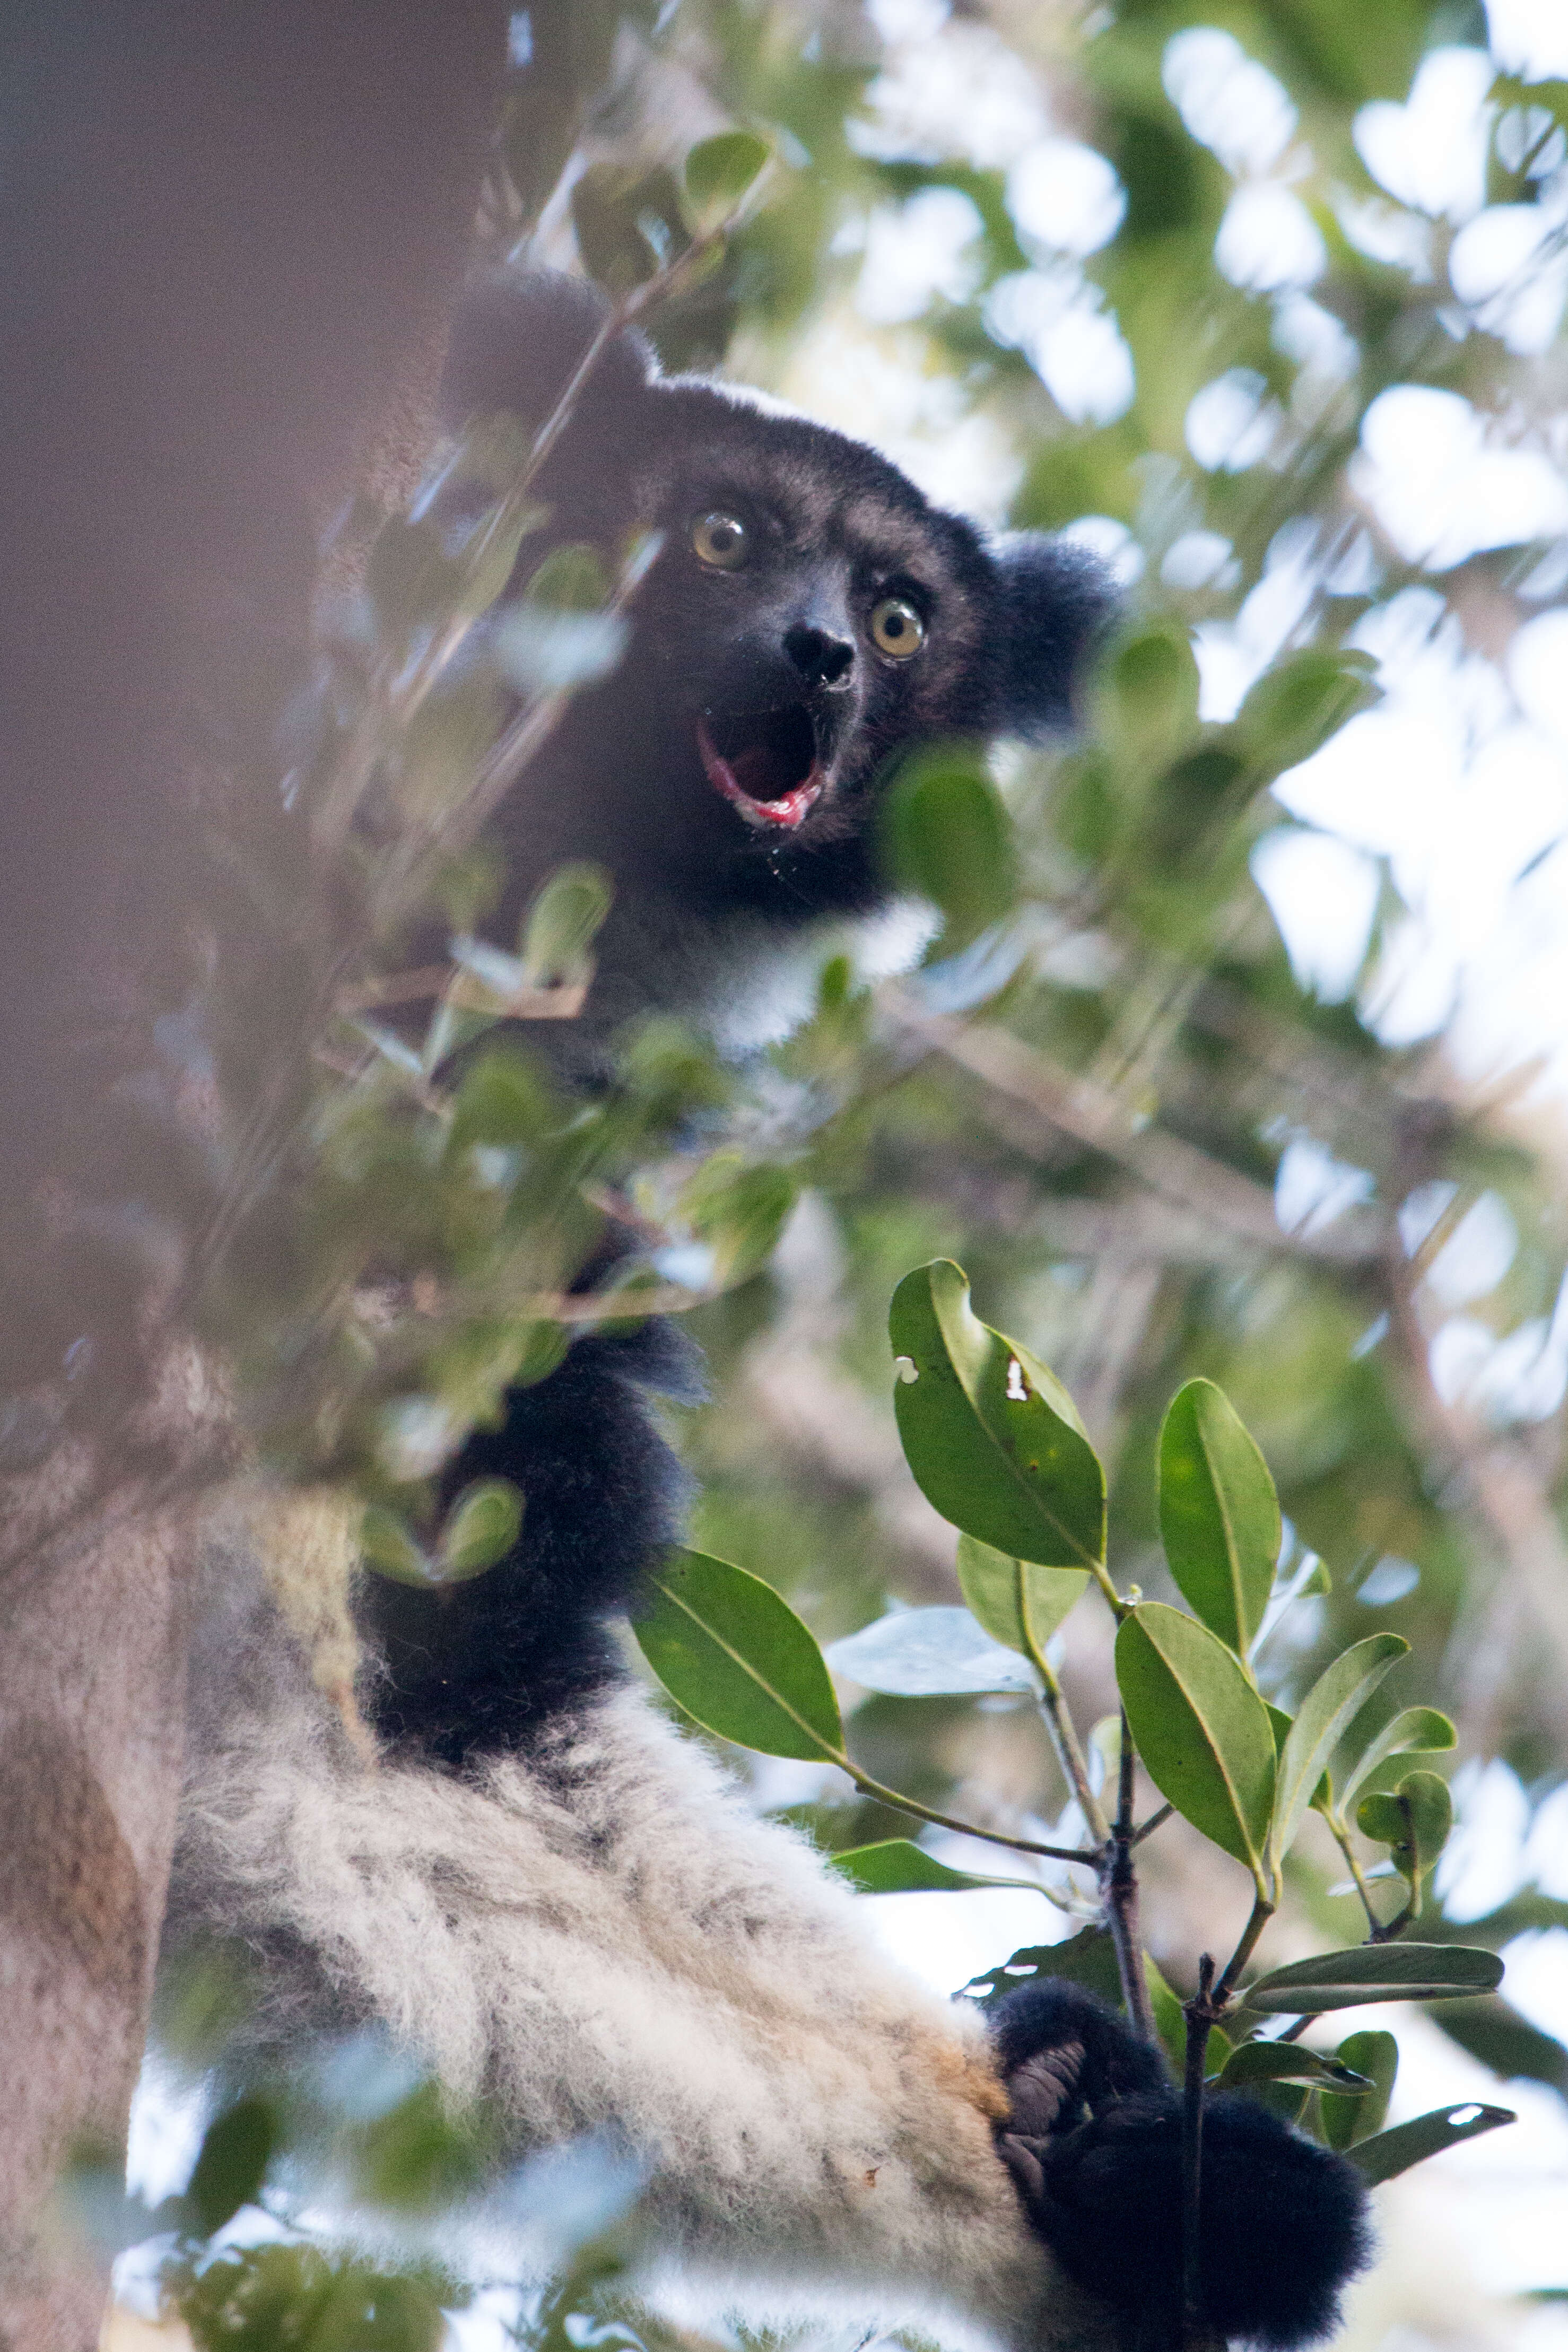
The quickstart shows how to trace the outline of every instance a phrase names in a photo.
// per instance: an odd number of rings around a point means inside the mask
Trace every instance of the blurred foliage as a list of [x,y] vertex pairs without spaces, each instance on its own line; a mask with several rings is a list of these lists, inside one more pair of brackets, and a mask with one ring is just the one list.
[[[1454,1718],[1461,1759],[1503,1755],[1541,1796],[1568,1746],[1561,1396],[1527,1382],[1438,1391],[1430,1352],[1449,1311],[1431,1270],[1478,1204],[1515,1240],[1468,1318],[1527,1368],[1543,1356],[1568,1245],[1559,1171],[1503,1087],[1463,1083],[1437,1035],[1387,1045],[1376,1012],[1405,918],[1385,865],[1358,973],[1341,994],[1297,972],[1252,875],[1258,841],[1288,826],[1268,786],[1374,698],[1391,632],[1441,649],[1496,646],[1568,582],[1560,546],[1528,539],[1423,563],[1380,524],[1359,457],[1368,408],[1393,386],[1456,394],[1512,448],[1554,451],[1563,345],[1515,352],[1500,312],[1453,282],[1459,206],[1378,181],[1368,162],[1421,70],[1486,42],[1481,12],[1457,0],[1121,0],[1090,9],[854,0],[546,0],[513,17],[513,67],[479,226],[489,254],[586,268],[635,307],[668,366],[713,363],[852,416],[912,466],[973,446],[1011,524],[1070,529],[1116,562],[1128,599],[1072,746],[922,764],[895,794],[887,855],[948,919],[917,975],[870,986],[841,955],[823,963],[812,1019],[759,1065],[738,1070],[664,1021],[626,1037],[612,1087],[567,1098],[528,1039],[533,1019],[571,1016],[603,907],[581,871],[504,948],[474,943],[500,885],[484,824],[574,688],[615,661],[644,549],[612,580],[552,556],[496,671],[451,659],[541,528],[523,447],[464,452],[486,513],[459,547],[426,516],[342,526],[372,545],[364,598],[327,616],[323,690],[290,719],[289,829],[237,827],[220,856],[252,950],[161,1026],[157,1161],[133,1246],[163,1218],[195,1236],[184,1297],[233,1360],[256,1455],[272,1477],[332,1482],[374,1510],[376,1557],[418,1577],[476,1571],[512,1505],[490,1494],[443,1549],[432,1482],[459,1436],[562,1356],[568,1291],[613,1224],[649,1244],[604,1314],[685,1310],[712,1360],[713,1403],[683,1417],[679,1440],[702,1481],[694,1540],[767,1579],[824,1640],[961,1593],[953,1538],[921,1505],[898,1446],[886,1301],[910,1267],[946,1255],[967,1267],[978,1312],[1060,1379],[1108,1478],[1106,1563],[1118,1589],[1255,1627],[1261,1696],[1289,1714],[1352,1643],[1387,1625],[1413,1656],[1356,1718],[1362,1748],[1418,1693]],[[795,1780],[795,1814],[830,1849],[885,1845],[910,1825],[864,1782],[1029,1837],[1079,1830],[1027,1698],[847,1691],[842,1732],[863,1782]],[[418,2344],[445,2287],[322,2248],[191,2252],[249,2162],[282,2214],[288,2170],[253,2115],[195,2180],[172,2292],[201,2341],[334,2341],[271,2308],[352,2311],[354,2343]],[[1264,1586],[1258,1497],[1222,1594],[1161,1549],[1160,1425],[1190,1380],[1219,1384],[1268,1465],[1285,1517],[1278,1577]],[[1284,1872],[1285,1899],[1325,1944],[1356,1933],[1333,1836],[1366,1868],[1381,1844],[1425,1906],[1422,1938],[1489,1945],[1563,1921],[1511,1912],[1452,1931],[1426,1876],[1440,1799],[1399,1760],[1436,1737],[1388,1747],[1352,1820],[1309,1821]],[[1523,273],[1555,266],[1568,87],[1498,76],[1480,100],[1485,203],[1539,213],[1548,233]],[[1435,2011],[1467,2050],[1563,2088],[1563,2052],[1492,1996]],[[1103,195],[1103,234],[1057,244],[1025,164],[1056,123]],[[1086,1601],[1052,1632],[1063,1686],[1085,1723],[1113,1705],[1109,1627]],[[973,228],[900,310],[871,281],[875,254],[933,221],[937,196]],[[537,2306],[540,2342],[616,2340],[614,2263]],[[1144,1907],[1153,1950],[1180,1987],[1210,1926],[1184,1903],[1179,1868]],[[1264,190],[1300,264],[1230,263],[1238,205]],[[1275,2084],[1359,2140],[1388,2068],[1356,2035],[1375,2095]],[[170,1176],[167,1107],[214,1084],[221,1106]],[[455,936],[430,995],[396,992],[430,924]],[[354,2174],[349,2206],[396,2206],[395,2168]],[[484,2172],[430,2158],[437,2205]],[[1249,1461],[1226,1424],[1210,1450],[1245,1481]],[[1090,389],[1061,360],[1068,346],[1100,354]],[[1213,1517],[1194,1456],[1186,1521]]]

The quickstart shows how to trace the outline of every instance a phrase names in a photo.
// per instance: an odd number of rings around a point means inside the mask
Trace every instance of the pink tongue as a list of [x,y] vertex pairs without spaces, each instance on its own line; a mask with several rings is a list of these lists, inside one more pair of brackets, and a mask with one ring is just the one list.
[[697,731],[700,751],[710,783],[752,824],[794,828],[802,822],[822,793],[823,780],[816,764],[804,782],[773,800],[763,800],[747,790],[741,774],[765,767],[765,755],[754,751],[740,753],[734,764],[724,759],[714,745],[705,723],[699,719]]

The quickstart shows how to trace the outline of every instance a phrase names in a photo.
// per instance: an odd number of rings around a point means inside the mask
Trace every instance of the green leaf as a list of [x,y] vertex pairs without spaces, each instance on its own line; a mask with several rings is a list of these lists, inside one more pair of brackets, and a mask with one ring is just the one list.
[[571,196],[571,209],[579,254],[588,273],[613,296],[623,297],[657,273],[660,258],[639,216],[636,189],[622,168],[607,162],[590,165],[574,184]]
[[980,756],[961,748],[940,747],[920,752],[901,763],[883,801],[882,825],[886,856],[893,882],[932,901],[946,918],[945,950],[959,946],[1001,917],[1012,906],[1016,886],[1016,862],[1010,821]]
[[437,1580],[435,1568],[405,1519],[384,1505],[373,1504],[366,1506],[360,1523],[359,1546],[363,1559],[375,1571],[393,1580],[419,1588],[428,1588]]
[[539,1142],[560,1124],[561,1111],[539,1068],[521,1048],[510,1045],[486,1050],[465,1073],[457,1092],[447,1142],[447,1157],[455,1158],[476,1145],[521,1152]]
[[1100,730],[1121,766],[1150,772],[1163,771],[1186,749],[1197,732],[1199,684],[1196,662],[1187,633],[1175,624],[1144,626],[1114,642],[1100,668],[1094,695]]
[[1372,2086],[1370,2079],[1339,2057],[1330,2058],[1293,2042],[1253,2042],[1241,2044],[1227,2058],[1212,2086],[1217,2091],[1242,2092],[1262,2083],[1291,2083],[1313,2087],[1326,2085],[1359,2095]]
[[1397,2176],[1432,2156],[1517,2120],[1514,2111],[1472,2102],[1439,2108],[1351,2147],[1346,2153],[1370,2187]]
[[1274,1483],[1260,1451],[1222,1391],[1206,1380],[1189,1381],[1172,1402],[1160,1432],[1158,1462],[1160,1525],[1166,1555],[1178,1587],[1204,1623],[1245,1658],[1268,1606],[1282,1538],[1281,1517]]
[[913,1475],[928,1499],[951,1523],[1005,1554],[1047,1567],[1080,1567],[1103,1559],[1105,1517],[1104,1475],[1067,1391],[1026,1350],[982,1324],[970,1309],[968,1279],[952,1261],[937,1260],[903,1278],[890,1304],[889,1332],[900,1371],[894,1403],[900,1438]]
[[1040,1891],[1038,1882],[1022,1878],[979,1875],[948,1866],[910,1839],[896,1838],[841,1851],[832,1857],[831,1865],[862,1893],[880,1895],[919,1891],[963,1891],[1000,1886]]
[[1271,1852],[1276,1867],[1289,1850],[1336,1747],[1363,1703],[1410,1646],[1400,1636],[1384,1633],[1367,1637],[1332,1661],[1298,1707],[1279,1760],[1279,1785]]
[[1359,1791],[1388,1758],[1400,1754],[1452,1750],[1457,1738],[1454,1725],[1447,1716],[1429,1706],[1414,1706],[1396,1715],[1373,1739],[1346,1780],[1339,1800],[1342,1815],[1352,1804]]
[[679,1206],[712,1254],[712,1286],[722,1288],[735,1286],[761,1269],[770,1258],[798,1197],[795,1175],[775,1161],[762,1161],[747,1166],[735,1152],[712,1153],[680,1194]]
[[587,861],[564,864],[549,876],[520,927],[519,950],[523,985],[533,987],[580,985],[592,977],[591,947],[609,911],[613,898],[613,882],[604,867]]
[[1108,1930],[1091,1926],[1057,1944],[1022,1948],[1013,1953],[1006,1961],[975,1978],[963,1988],[963,1996],[973,1998],[983,2010],[989,2008],[1017,1986],[1044,1979],[1060,1979],[1085,1987],[1116,2006],[1121,2002],[1120,1979],[1114,1943]]
[[437,1577],[443,1585],[468,1580],[497,1564],[517,1544],[524,1517],[524,1497],[517,1486],[507,1479],[494,1478],[472,1483],[458,1495],[443,1525],[437,1561]]
[[272,2104],[258,2095],[249,2095],[225,2109],[206,2129],[185,2193],[202,2234],[210,2237],[222,2228],[242,2206],[258,2200],[268,2164],[279,2139],[279,2119]]
[[1231,1650],[1198,1621],[1162,1603],[1142,1603],[1122,1622],[1115,1641],[1118,1685],[1138,1751],[1162,1794],[1205,1835],[1250,1868],[1260,1887],[1276,1781],[1275,1744],[1267,1708]]
[[845,1736],[823,1653],[805,1624],[767,1582],[728,1562],[691,1549],[670,1552],[648,1578],[647,1596],[633,1617],[633,1629],[654,1672],[687,1714],[718,1736],[763,1753],[813,1759],[843,1757]]
[[1335,2054],[1338,2062],[1367,2078],[1368,2088],[1347,2096],[1326,2090],[1319,2101],[1324,2137],[1330,2147],[1342,2151],[1379,2132],[1384,2125],[1398,2067],[1398,2043],[1394,2034],[1381,2030],[1362,2030],[1342,2040]]
[[1390,1845],[1394,1865],[1414,1890],[1436,1864],[1453,1825],[1452,1800],[1447,1783],[1433,1772],[1418,1771],[1406,1775],[1394,1792],[1372,1792],[1363,1798],[1356,1814],[1357,1825],[1368,1838]]
[[1500,1956],[1473,1947],[1413,1943],[1399,1939],[1316,1956],[1269,1972],[1244,1990],[1241,2006],[1267,2013],[1317,2013],[1387,2000],[1441,2000],[1493,1991],[1504,1974]]
[[500,504],[477,528],[458,557],[463,581],[455,602],[453,619],[475,620],[487,612],[509,585],[523,541],[544,519],[543,509],[509,503]]
[[768,142],[754,134],[740,130],[713,135],[692,147],[687,154],[683,173],[689,215],[694,227],[703,232],[719,226],[737,208],[771,160],[772,150]]
[[1046,1568],[1008,1556],[966,1534],[960,1537],[957,1550],[957,1572],[965,1601],[977,1621],[996,1641],[1028,1656],[1032,1651],[1043,1654],[1047,1643],[1086,1590],[1090,1579],[1087,1570]]
[[1311,647],[1283,659],[1264,674],[1247,694],[1234,725],[1254,767],[1270,778],[1310,757],[1352,716],[1380,700],[1374,657],[1354,649],[1331,650]]

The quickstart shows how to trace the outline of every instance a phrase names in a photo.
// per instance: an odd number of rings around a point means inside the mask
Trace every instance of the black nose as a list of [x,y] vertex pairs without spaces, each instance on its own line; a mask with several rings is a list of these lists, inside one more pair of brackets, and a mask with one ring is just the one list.
[[854,659],[854,645],[813,626],[797,623],[784,634],[784,650],[795,666],[810,684],[832,688],[845,680]]

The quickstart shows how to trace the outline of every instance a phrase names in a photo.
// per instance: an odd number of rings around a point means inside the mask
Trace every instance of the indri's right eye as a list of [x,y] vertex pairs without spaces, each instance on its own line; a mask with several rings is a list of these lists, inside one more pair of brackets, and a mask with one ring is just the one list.
[[689,538],[694,552],[706,566],[721,570],[735,570],[745,562],[749,550],[745,525],[734,516],[717,510],[698,515],[690,524]]

